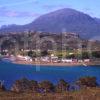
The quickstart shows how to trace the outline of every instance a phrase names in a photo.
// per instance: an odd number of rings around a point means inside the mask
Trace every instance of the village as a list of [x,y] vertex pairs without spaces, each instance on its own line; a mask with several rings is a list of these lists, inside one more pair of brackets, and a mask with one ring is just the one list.
[[71,57],[64,57],[60,55],[56,55],[52,53],[51,54],[47,54],[47,52],[45,51],[41,53],[45,53],[40,56],[35,56],[37,55],[34,56],[32,51],[29,51],[27,55],[23,55],[19,54],[15,55],[11,54],[11,55],[7,53],[6,55],[1,55],[2,62],[3,61],[11,61],[12,63],[23,64],[31,64],[36,65],[34,64],[48,65],[46,64],[51,65],[51,64],[54,65],[65,65],[63,66],[67,65],[71,66],[72,65],[81,65],[88,66],[86,65],[91,63],[91,59],[87,58],[81,59],[83,58],[78,59],[80,58],[75,58],[74,55],[74,53],[69,53],[69,56]]

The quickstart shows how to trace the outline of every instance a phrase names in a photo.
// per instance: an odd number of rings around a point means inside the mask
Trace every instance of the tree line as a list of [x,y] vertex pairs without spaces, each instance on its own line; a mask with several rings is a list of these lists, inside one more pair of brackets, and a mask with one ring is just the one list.
[[[34,80],[29,80],[25,78],[21,78],[23,79],[18,80],[17,79],[11,88],[11,91],[14,92],[22,93],[23,92],[27,92],[42,93],[62,93],[68,91],[70,91],[71,87],[71,85],[69,83],[62,79],[60,79],[56,85],[51,82],[47,80],[41,81],[43,82],[38,82]],[[88,88],[99,87],[99,85],[96,80],[96,77],[91,77],[87,76],[87,77],[78,78],[80,79],[76,81],[75,84],[75,85],[79,87],[79,89],[83,89],[83,88],[87,89]],[[0,90],[5,90],[6,92],[6,89],[4,85],[0,83]],[[75,88],[76,87],[73,87],[73,91],[76,91]]]

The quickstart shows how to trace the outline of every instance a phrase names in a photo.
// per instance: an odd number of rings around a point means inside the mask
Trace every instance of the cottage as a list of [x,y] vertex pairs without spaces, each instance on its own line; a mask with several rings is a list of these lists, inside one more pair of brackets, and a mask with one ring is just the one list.
[[45,62],[49,62],[50,60],[51,59],[47,56],[43,57],[41,57],[41,61]]
[[71,59],[62,59],[62,62],[65,63],[72,63],[74,61]]
[[58,57],[53,54],[51,54],[51,62],[58,62]]
[[90,59],[84,59],[85,64],[86,63],[89,63],[90,61]]
[[32,62],[32,58],[28,56],[23,56],[19,55],[18,54],[17,59],[23,61],[28,61]]

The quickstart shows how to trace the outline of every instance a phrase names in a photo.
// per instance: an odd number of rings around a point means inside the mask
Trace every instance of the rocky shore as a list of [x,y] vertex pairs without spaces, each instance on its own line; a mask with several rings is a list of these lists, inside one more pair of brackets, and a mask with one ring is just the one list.
[[60,63],[62,62],[58,63],[46,62],[37,62],[31,61],[33,62],[27,61],[14,61],[13,63],[17,64],[28,65],[33,65],[37,66],[35,65],[39,66],[43,66],[41,65],[46,66],[60,66],[58,67],[63,66],[69,67],[82,66],[89,66],[96,65],[100,65],[100,63],[91,62],[87,63],[78,63],[80,62],[74,63]]

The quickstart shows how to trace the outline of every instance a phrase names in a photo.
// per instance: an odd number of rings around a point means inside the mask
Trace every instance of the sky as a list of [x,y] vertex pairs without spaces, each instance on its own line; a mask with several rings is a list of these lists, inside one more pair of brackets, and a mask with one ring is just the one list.
[[47,13],[60,9],[66,8],[70,8],[78,10],[90,15],[90,16],[100,18],[100,10],[99,12],[100,4],[100,0],[0,0],[0,26],[5,25],[15,24],[22,25],[27,24],[33,21],[40,16]]

